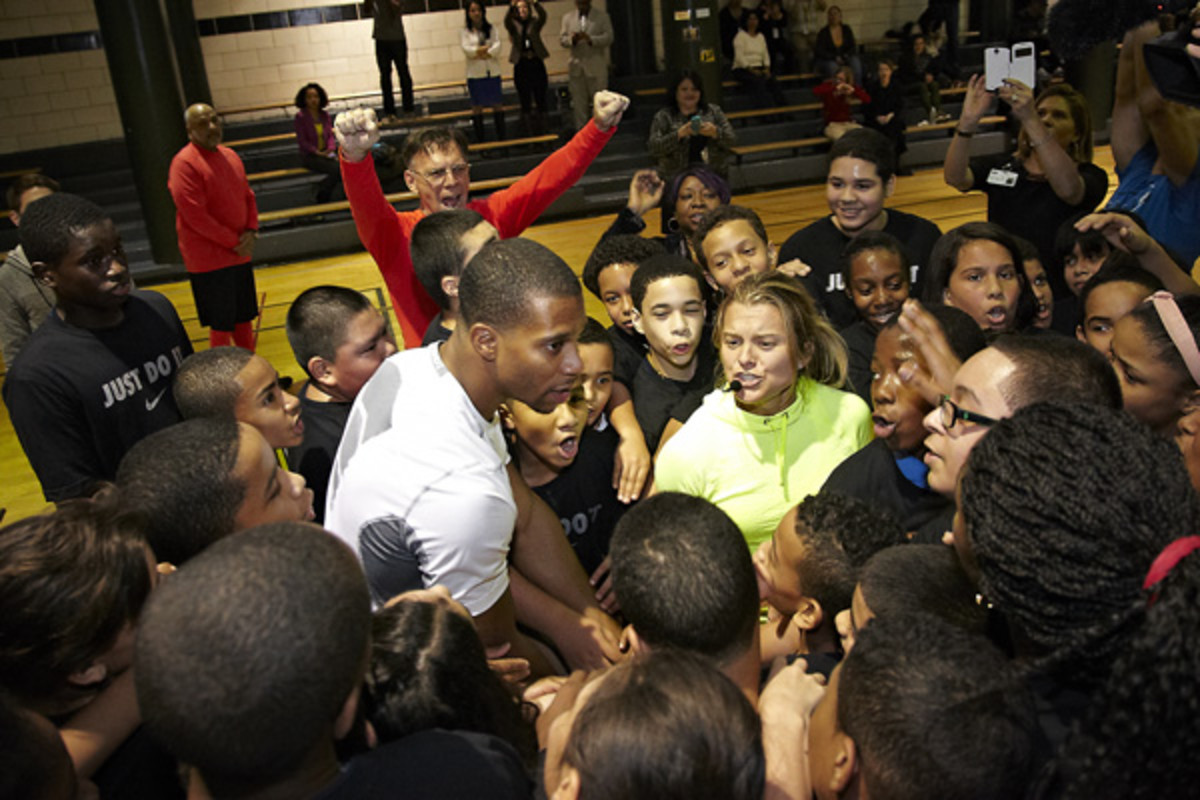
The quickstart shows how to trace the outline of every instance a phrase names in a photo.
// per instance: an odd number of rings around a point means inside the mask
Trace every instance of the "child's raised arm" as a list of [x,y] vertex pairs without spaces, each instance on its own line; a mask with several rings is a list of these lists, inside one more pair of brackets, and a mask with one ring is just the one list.
[[1134,256],[1142,268],[1159,279],[1167,290],[1177,295],[1188,294],[1200,294],[1200,286],[1185,272],[1180,268],[1162,246],[1130,217],[1118,212],[1103,212],[1086,215],[1074,225],[1078,231],[1096,230],[1102,233],[1111,246]]

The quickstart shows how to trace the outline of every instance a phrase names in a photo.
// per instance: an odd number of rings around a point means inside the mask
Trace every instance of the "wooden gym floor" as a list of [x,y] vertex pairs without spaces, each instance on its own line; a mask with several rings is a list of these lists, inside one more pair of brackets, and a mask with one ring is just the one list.
[[[317,284],[339,284],[358,288],[378,303],[387,297],[385,287],[370,257],[364,252],[351,255],[256,268],[257,287],[267,295],[257,351],[273,363],[279,372],[301,381],[303,374],[293,358],[283,330],[286,309],[302,290]],[[929,218],[946,231],[964,222],[985,219],[986,203],[983,194],[973,193],[963,195],[943,184],[940,168],[919,170],[914,176],[898,178],[896,191],[887,206]],[[772,240],[780,246],[795,231],[828,213],[822,184],[736,196],[733,202],[754,208],[760,215]],[[5,524],[47,509],[37,482],[20,447],[4,407],[0,403],[0,507],[7,508]],[[613,217],[605,216],[536,225],[525,235],[547,246],[564,258],[578,274],[592,248]],[[196,324],[194,306],[187,281],[152,286],[173,302],[198,349],[207,346],[207,334]],[[1116,183],[1110,148],[1104,146],[1097,150],[1095,162],[1109,173],[1110,193]],[[600,302],[585,290],[588,313],[607,325],[608,320]],[[647,214],[647,233],[659,231],[658,211]]]

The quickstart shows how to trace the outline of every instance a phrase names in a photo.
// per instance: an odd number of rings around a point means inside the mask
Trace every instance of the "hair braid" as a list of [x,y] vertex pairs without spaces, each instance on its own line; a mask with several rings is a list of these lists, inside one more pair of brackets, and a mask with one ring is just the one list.
[[1037,650],[1041,665],[1090,684],[1103,679],[1120,642],[1119,634],[1130,622],[1129,612],[1149,564],[1170,540],[1197,530],[1198,503],[1177,448],[1125,414],[1097,406],[1039,404],[1024,409],[994,427],[972,452],[961,485],[961,506],[969,542],[981,570],[981,589],[1021,630]]
[[1200,642],[1195,633],[1200,624],[1200,552],[1185,557],[1154,590],[1158,596],[1148,609],[1146,592],[1137,598],[1131,611],[1137,626],[1114,665],[1107,685],[1098,695],[1064,756],[1066,783],[1064,799],[1116,796],[1133,799],[1190,796],[1200,781],[1200,759],[1195,758],[1200,742]]

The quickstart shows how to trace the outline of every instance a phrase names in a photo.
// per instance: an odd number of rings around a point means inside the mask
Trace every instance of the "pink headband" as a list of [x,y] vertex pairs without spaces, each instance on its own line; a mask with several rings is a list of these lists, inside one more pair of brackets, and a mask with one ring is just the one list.
[[1150,299],[1170,339],[1183,360],[1194,382],[1200,386],[1200,349],[1171,292],[1160,290],[1151,295]]
[[[1143,584],[1144,591],[1150,589],[1165,579],[1179,562],[1191,553],[1200,548],[1200,536],[1187,536],[1175,540],[1164,548],[1151,564]],[[1156,591],[1147,604],[1152,605],[1158,597]]]

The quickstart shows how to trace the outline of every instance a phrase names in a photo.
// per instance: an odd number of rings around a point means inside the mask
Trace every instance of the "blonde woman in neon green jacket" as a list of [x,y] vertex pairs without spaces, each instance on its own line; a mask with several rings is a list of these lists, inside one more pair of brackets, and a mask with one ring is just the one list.
[[842,341],[797,281],[775,271],[745,278],[721,306],[713,331],[724,374],[721,387],[705,397],[702,405],[661,449],[655,468],[655,491],[677,491],[706,498],[726,512],[742,531],[752,551],[771,536],[783,515],[807,496],[818,491],[831,471],[843,460],[873,439],[870,410],[861,398],[840,388],[845,382],[847,355]]

